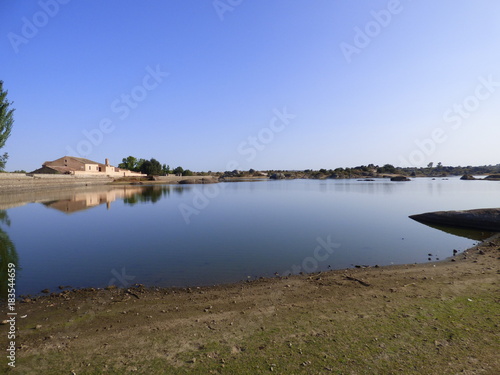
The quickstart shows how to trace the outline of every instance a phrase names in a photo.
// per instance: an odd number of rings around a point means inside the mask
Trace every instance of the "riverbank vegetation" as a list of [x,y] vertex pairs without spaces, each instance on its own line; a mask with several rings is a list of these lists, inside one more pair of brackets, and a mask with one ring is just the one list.
[[[180,166],[173,169],[168,165],[153,158],[148,160],[131,156],[122,159],[118,166],[120,168],[142,173],[151,176],[166,176],[170,175],[183,176],[211,176],[224,179],[259,178],[288,179],[346,179],[390,178],[395,176],[416,177],[431,177],[472,176],[496,176],[488,179],[497,179],[500,174],[500,164],[477,166],[446,166],[441,163],[430,163],[425,167],[398,167],[391,164],[385,164],[381,166],[373,164],[363,165],[352,167],[337,167],[333,169],[322,168],[318,170],[309,169],[303,170],[237,170],[221,172],[217,171],[201,171],[195,172]],[[23,169],[10,173],[26,173]],[[0,157],[0,168],[2,166]]]
[[137,158],[133,156],[129,156],[122,159],[122,162],[117,166],[120,168],[142,173],[148,175],[165,176],[171,174],[186,176],[191,176],[194,174],[189,170],[185,170],[180,166],[176,167],[175,169],[171,170],[169,165],[163,164],[154,158],[148,160],[141,158]]
[[[8,92],[3,89],[3,81],[0,80],[0,149],[4,147],[7,140],[10,136],[14,121],[13,114],[15,110],[11,107],[13,103],[8,101],[7,96]],[[5,152],[3,155],[0,155],[0,171],[4,170],[6,163],[8,159],[8,153]]]
[[444,177],[470,175],[468,176],[491,175],[500,174],[500,164],[495,165],[473,166],[445,166],[440,163],[434,164],[430,163],[425,167],[399,167],[388,164],[382,166],[371,164],[352,167],[340,167],[333,169],[328,169],[324,168],[317,170],[310,169],[302,170],[261,170],[249,169],[248,171],[238,170],[219,172],[208,171],[206,172],[193,172],[189,170],[185,170],[180,166],[172,170],[168,165],[162,164],[154,158],[148,160],[140,159],[130,156],[123,159],[118,167],[139,172],[149,175],[163,176],[173,174],[180,176],[212,176],[223,179],[245,179],[260,178],[283,179],[345,179],[356,178],[360,179],[377,178],[390,178],[395,176],[416,177]]
[[324,168],[317,170],[307,169],[302,171],[298,170],[275,170],[257,171],[253,169],[246,171],[240,171],[236,170],[212,174],[225,178],[256,178],[269,177],[279,179],[294,179],[298,178],[311,179],[325,179],[370,178],[392,177],[396,175],[410,177],[441,177],[471,175],[491,175],[500,173],[500,164],[484,166],[443,166],[441,162],[436,165],[430,163],[425,167],[396,167],[390,164],[386,164],[382,166],[372,164],[353,167],[329,169]]

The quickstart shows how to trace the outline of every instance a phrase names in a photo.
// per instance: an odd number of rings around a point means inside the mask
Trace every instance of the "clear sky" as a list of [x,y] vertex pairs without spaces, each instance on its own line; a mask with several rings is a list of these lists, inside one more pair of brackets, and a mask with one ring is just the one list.
[[128,154],[197,171],[239,169],[313,169],[389,163],[406,166],[441,162],[445,165],[499,164],[498,142],[500,138],[500,1],[494,0],[349,1],[345,0],[189,0],[140,1],[124,0],[1,0],[0,5],[0,77],[16,110],[13,132],[4,149],[10,156],[6,170],[39,168],[43,162],[69,154],[103,162],[107,156],[115,166]]

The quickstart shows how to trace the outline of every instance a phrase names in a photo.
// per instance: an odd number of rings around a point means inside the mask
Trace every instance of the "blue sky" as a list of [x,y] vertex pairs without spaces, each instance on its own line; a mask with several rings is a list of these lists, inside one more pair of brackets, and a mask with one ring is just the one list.
[[144,1],[51,0],[29,1],[3,0],[0,4],[0,77],[16,110],[14,128],[4,150],[10,154],[7,170],[38,168],[44,161],[70,154],[100,161],[107,157],[116,165],[128,155],[150,159],[154,157],[172,167],[179,165],[196,171],[238,169],[313,169],[389,163],[404,166],[441,162],[446,165],[476,165],[500,163],[497,150],[500,133],[500,2],[493,0],[390,1],[302,0],[186,0]]

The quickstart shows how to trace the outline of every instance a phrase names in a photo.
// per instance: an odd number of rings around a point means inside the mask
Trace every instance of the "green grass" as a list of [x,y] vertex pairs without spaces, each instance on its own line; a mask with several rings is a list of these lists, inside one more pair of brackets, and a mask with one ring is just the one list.
[[[168,368],[168,373],[177,374],[216,373],[239,374],[262,373],[291,373],[386,374],[403,372],[407,374],[438,373],[455,373],[467,368],[483,355],[491,358],[500,351],[499,325],[500,305],[490,296],[476,297],[470,302],[466,296],[445,301],[435,300],[419,300],[417,305],[408,305],[375,319],[357,318],[342,323],[342,315],[339,319],[321,320],[313,312],[303,313],[285,322],[281,321],[277,328],[256,332],[239,344],[246,350],[235,354],[231,353],[229,346],[216,342],[207,345],[202,349],[183,353],[176,358],[185,366],[178,368]],[[159,371],[165,364],[160,361],[151,367],[151,371]]]
[[[191,340],[183,347],[176,347],[176,340],[184,335],[183,326],[141,334],[141,344],[131,338],[102,350],[72,352],[71,348],[61,351],[53,349],[38,355],[21,354],[16,361],[26,374],[70,374],[73,369],[78,375],[85,374],[270,374],[454,374],[463,371],[479,371],[484,364],[484,374],[494,374],[496,370],[487,366],[499,366],[498,355],[500,351],[500,304],[494,293],[482,292],[471,297],[463,296],[448,299],[399,297],[398,303],[394,304],[389,300],[367,299],[362,306],[349,306],[349,310],[337,309],[331,301],[312,306],[282,310],[277,306],[276,315],[245,314],[245,318],[230,326],[228,321],[219,321],[212,330],[202,323],[188,330]],[[87,319],[83,317],[70,325],[77,325]],[[146,350],[138,351],[137,345],[146,345]]]

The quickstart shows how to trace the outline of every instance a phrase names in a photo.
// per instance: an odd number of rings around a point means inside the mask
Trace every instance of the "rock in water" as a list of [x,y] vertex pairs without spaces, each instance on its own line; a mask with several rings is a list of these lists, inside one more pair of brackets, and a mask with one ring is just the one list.
[[437,224],[447,226],[467,228],[491,231],[496,232],[500,232],[500,208],[491,208],[487,209],[480,209],[460,211],[441,211],[426,213],[415,215],[411,215],[410,218],[422,223]]
[[473,176],[468,174],[465,174],[459,179],[464,180],[475,180],[477,179]]
[[285,175],[282,173],[275,173],[270,176],[270,179],[274,179],[278,180],[279,179],[285,179]]
[[410,179],[405,176],[395,176],[390,178],[391,181],[411,181]]

